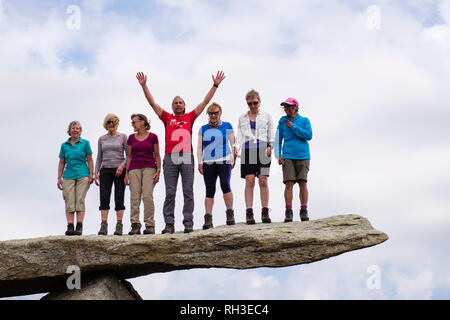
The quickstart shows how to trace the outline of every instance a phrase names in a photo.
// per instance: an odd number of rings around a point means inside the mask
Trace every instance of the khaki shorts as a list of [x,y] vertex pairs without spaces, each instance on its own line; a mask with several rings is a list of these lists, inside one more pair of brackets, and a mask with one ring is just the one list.
[[63,179],[63,198],[65,201],[65,207],[66,212],[78,212],[85,211],[85,198],[88,190],[90,186],[89,182],[88,177],[84,177],[77,179]]
[[303,160],[291,159],[284,159],[285,161],[284,165],[282,166],[283,170],[283,183],[286,183],[288,181],[293,181],[297,182],[302,181],[307,182],[310,165],[310,160],[308,159]]

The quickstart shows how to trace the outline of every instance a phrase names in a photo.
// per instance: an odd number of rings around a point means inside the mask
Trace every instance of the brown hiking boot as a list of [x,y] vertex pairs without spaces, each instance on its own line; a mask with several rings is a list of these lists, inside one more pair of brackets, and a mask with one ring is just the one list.
[[193,225],[185,225],[184,233],[189,233],[193,232]]
[[132,228],[130,232],[129,231],[128,235],[137,235],[141,234],[140,227],[141,227],[139,223],[132,223],[131,228]]
[[122,236],[123,232],[123,224],[121,222],[117,222],[116,224],[116,228],[114,234],[115,235],[117,235]]
[[145,235],[151,234],[155,234],[155,231],[154,226],[146,226],[145,231],[144,229],[143,234],[147,234]]
[[74,224],[73,223],[69,223],[67,226],[67,229],[65,233],[66,236],[70,236],[75,235],[74,230],[75,232],[74,228]]
[[285,212],[285,218],[284,222],[286,223],[294,221],[293,220],[293,213],[292,209],[286,209]]
[[83,224],[81,222],[77,222],[75,232],[74,230],[74,235],[78,235],[81,236],[82,234],[83,228]]
[[212,218],[212,214],[208,213],[209,214],[205,214],[204,217],[205,223],[204,221],[203,230],[204,230],[208,229],[213,228]]
[[98,233],[98,235],[107,235],[107,230],[108,226],[107,222],[101,222],[101,227]]
[[166,224],[164,229],[162,230],[162,234],[168,233],[173,234],[175,232],[174,225],[175,224]]
[[252,208],[248,208],[246,211],[246,223],[250,225],[251,224],[255,224],[254,216],[253,211],[253,209]]
[[300,213],[300,217],[301,221],[309,221],[308,212],[309,211],[305,208],[301,208]]
[[265,207],[264,208],[263,206],[261,215],[262,217],[262,223],[271,223],[271,220],[269,216],[269,208]]
[[234,214],[234,210],[232,209],[227,209],[226,212],[226,224],[229,225],[234,225],[235,223]]

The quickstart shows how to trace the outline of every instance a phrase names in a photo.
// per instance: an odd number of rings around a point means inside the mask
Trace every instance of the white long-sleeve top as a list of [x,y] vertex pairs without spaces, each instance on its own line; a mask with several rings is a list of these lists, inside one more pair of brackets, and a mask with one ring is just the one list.
[[260,110],[256,118],[255,135],[252,131],[250,125],[250,119],[247,112],[241,115],[238,122],[237,131],[236,142],[234,146],[240,150],[244,144],[248,141],[253,140],[255,143],[257,139],[258,140],[263,141],[267,143],[274,143],[274,130],[272,116],[268,113]]

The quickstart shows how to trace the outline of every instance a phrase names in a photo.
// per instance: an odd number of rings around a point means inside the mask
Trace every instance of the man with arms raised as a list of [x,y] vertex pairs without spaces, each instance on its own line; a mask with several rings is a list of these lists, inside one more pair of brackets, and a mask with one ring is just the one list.
[[193,123],[213,97],[219,85],[225,77],[223,71],[218,71],[216,76],[212,75],[213,85],[201,103],[195,109],[188,113],[185,112],[186,105],[184,101],[180,96],[176,96],[173,100],[172,105],[172,115],[164,110],[156,103],[147,86],[147,76],[140,71],[137,75],[137,79],[142,87],[147,100],[157,115],[165,125],[165,156],[163,162],[163,169],[166,191],[166,195],[163,210],[165,223],[165,227],[162,233],[175,233],[174,224],[175,220],[174,213],[176,192],[179,174],[181,176],[184,200],[183,215],[184,232],[188,233],[193,231],[193,221],[194,199],[193,193],[194,163],[191,140]]

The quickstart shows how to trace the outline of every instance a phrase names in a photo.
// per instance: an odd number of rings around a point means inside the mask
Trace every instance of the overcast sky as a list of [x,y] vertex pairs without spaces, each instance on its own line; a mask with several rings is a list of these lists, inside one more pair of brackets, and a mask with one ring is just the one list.
[[[108,112],[120,116],[120,132],[131,134],[130,114],[145,113],[152,120],[152,131],[159,136],[163,150],[164,127],[148,105],[135,77],[138,70],[148,74],[148,85],[157,102],[168,111],[175,94],[185,98],[188,112],[201,101],[211,86],[211,74],[223,69],[226,77],[213,99],[224,107],[222,119],[236,126],[239,115],[247,110],[245,95],[251,87],[260,92],[264,109],[277,121],[283,114],[278,104],[291,95],[300,101],[300,114],[310,119],[312,127],[309,212],[312,219],[352,213],[367,217],[374,227],[387,233],[390,239],[383,244],[311,264],[279,269],[264,268],[249,270],[202,269],[151,275],[130,280],[144,299],[450,299],[449,253],[450,129],[449,93],[450,71],[450,2],[425,0],[395,1],[316,0],[144,1],[105,0],[67,1],[0,0],[0,121],[2,157],[0,171],[3,182],[0,188],[0,240],[27,238],[64,234],[66,226],[63,197],[56,186],[59,147],[68,137],[66,131],[69,121],[79,120],[83,127],[82,137],[90,142],[96,158],[98,137],[105,133],[101,123]],[[273,161],[270,178],[270,202],[272,221],[284,221],[284,206],[281,168]],[[86,198],[87,206],[84,234],[97,234],[100,224],[98,187],[92,185]],[[231,179],[237,222],[244,221],[244,183],[236,166]],[[204,186],[202,176],[195,172],[195,228],[200,229],[203,223]],[[164,185],[162,180],[155,189],[156,232],[160,233],[164,226],[162,212]],[[219,187],[214,212],[214,225],[225,224],[225,208]],[[381,274],[380,288],[371,290],[367,285],[370,266],[376,266]],[[180,184],[176,210],[176,230],[182,230],[182,195]],[[208,119],[203,113],[194,124],[194,134]],[[260,220],[259,190],[255,189],[254,207]],[[130,231],[128,208],[124,220],[124,232]],[[294,211],[298,220],[299,200],[294,196]],[[112,212],[109,221],[111,230],[116,221]],[[129,209],[129,193],[127,189],[126,204]],[[36,299],[43,295],[26,297]]]

